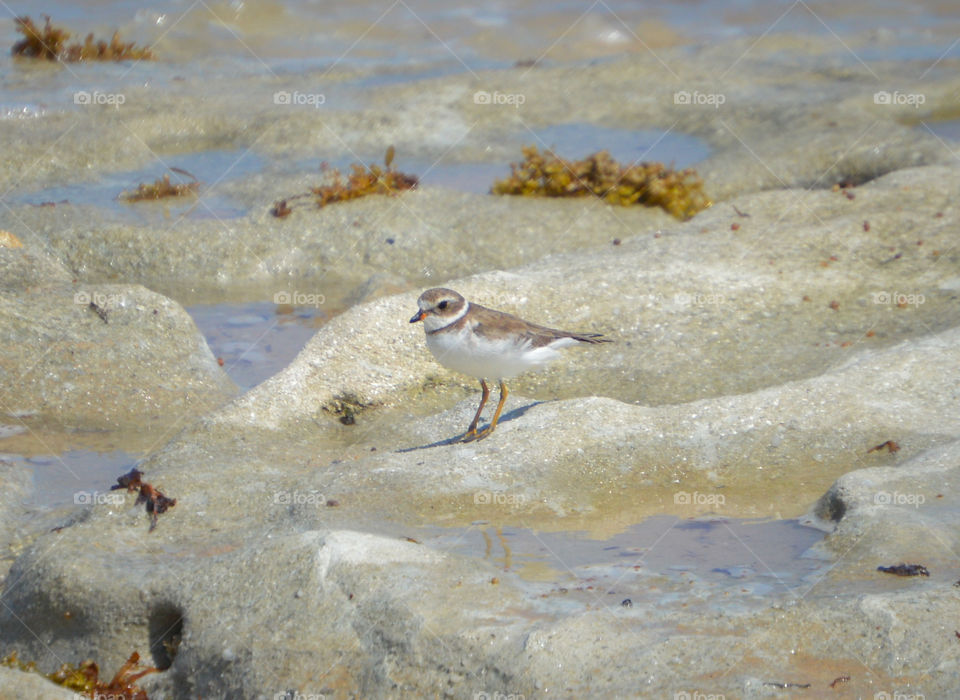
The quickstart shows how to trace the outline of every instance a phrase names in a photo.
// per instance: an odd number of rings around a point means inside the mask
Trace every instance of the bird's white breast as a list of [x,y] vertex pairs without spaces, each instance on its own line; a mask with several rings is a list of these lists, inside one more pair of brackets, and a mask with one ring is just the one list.
[[531,349],[528,342],[522,342],[514,336],[507,336],[501,339],[492,339],[475,334],[472,330],[472,324],[468,323],[461,329],[448,329],[426,335],[427,346],[440,364],[473,377],[489,379],[506,379],[531,369],[542,367],[559,357],[558,348],[577,343],[573,338],[561,338],[547,346]]

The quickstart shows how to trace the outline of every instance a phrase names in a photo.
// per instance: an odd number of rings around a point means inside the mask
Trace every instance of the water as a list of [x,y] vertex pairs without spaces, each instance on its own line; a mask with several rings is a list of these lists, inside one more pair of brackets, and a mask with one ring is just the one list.
[[[711,517],[689,519],[660,515],[647,518],[606,540],[597,540],[575,531],[538,532],[521,526],[492,527],[480,521],[467,528],[409,528],[400,525],[384,526],[391,532],[409,533],[437,551],[486,560],[530,592],[532,598],[575,607],[617,606],[627,613],[633,608],[704,605],[729,610],[769,605],[770,599],[802,597],[806,591],[821,582],[831,564],[809,550],[825,536],[822,531],[802,526],[795,520],[753,520]],[[110,491],[117,478],[138,464],[139,456],[122,450],[76,449],[57,455],[38,455],[28,458],[7,455],[5,459],[34,472],[34,496],[25,502],[32,518],[55,517],[61,521],[94,505],[129,508],[134,500],[123,491]]]
[[[124,220],[135,221],[162,219],[174,219],[185,213],[188,218],[210,218],[225,219],[243,216],[249,211],[249,206],[217,193],[216,185],[259,172],[266,161],[249,150],[210,150],[199,152],[171,155],[162,158],[151,152],[151,163],[142,169],[104,174],[92,182],[68,183],[45,188],[11,197],[12,201],[36,206],[68,202],[75,205],[93,205],[104,209]],[[165,175],[169,176],[172,185],[194,182],[189,176],[169,170],[176,167],[193,175],[200,184],[198,195],[152,201],[129,202],[120,198],[121,193],[136,191],[140,184],[151,184]]]
[[541,149],[550,149],[566,159],[581,159],[600,150],[608,150],[613,158],[626,165],[654,161],[662,162],[677,168],[685,168],[705,159],[709,154],[710,148],[701,140],[683,133],[651,129],[636,130],[613,128],[581,123],[554,125],[531,132],[521,139],[528,143],[533,143]]
[[927,121],[917,128],[931,132],[948,144],[950,144],[956,153],[960,139],[960,120],[946,120],[944,121]]
[[34,473],[34,495],[26,504],[35,508],[48,508],[71,505],[81,507],[104,502],[103,499],[110,496],[110,487],[116,483],[116,478],[130,470],[138,460],[137,456],[121,450],[103,451],[86,449],[72,449],[56,455],[36,455],[28,458],[14,457],[12,461],[28,468]]
[[[160,0],[146,8],[126,0],[74,3],[56,0],[44,4],[42,11],[81,37],[92,30],[100,37],[120,28],[123,38],[153,47],[164,61],[180,62],[212,57],[223,72],[273,73],[279,75],[335,66],[354,68],[365,73],[402,68],[410,79],[463,71],[480,72],[538,59],[549,64],[577,63],[625,53],[654,53],[665,48],[764,34],[808,34],[825,38],[846,37],[837,41],[837,56],[846,60],[885,58],[928,61],[960,56],[960,46],[951,45],[958,32],[955,8],[945,0],[844,3],[743,0],[732,1],[708,0],[686,2],[611,0],[602,3],[558,2],[437,3],[423,0],[392,4],[371,1],[315,3],[308,0],[190,3],[183,0]],[[10,17],[27,15],[39,20],[37,5],[23,0],[6,4]],[[9,46],[17,39],[11,21],[3,34]],[[82,76],[89,72],[73,67],[70,72]],[[121,66],[116,74],[130,73]]]
[[297,307],[276,305],[272,302],[255,302],[238,304],[229,303],[191,306],[187,308],[211,349],[231,379],[243,390],[247,390],[280,371],[290,363],[328,317],[329,312],[322,305]]
[[[91,30],[104,35],[119,26],[124,36],[183,60],[191,60],[200,52],[217,55],[223,68],[255,72],[268,70],[279,75],[338,65],[361,69],[397,66],[410,69],[408,76],[418,78],[467,69],[473,71],[508,67],[517,60],[575,52],[578,60],[608,54],[635,42],[630,26],[664,16],[670,5],[639,7],[634,3],[612,0],[585,13],[584,3],[501,3],[483,6],[438,4],[423,0],[387,5],[376,2],[336,2],[319,5],[307,1],[190,3],[171,0],[152,3],[148,11],[128,2],[49,3],[42,9],[61,25],[75,27],[77,35]],[[11,15],[37,15],[37,7],[28,1],[9,4]],[[566,38],[553,46],[557,35],[569,28]],[[685,15],[671,12],[678,21]]]
[[537,532],[521,527],[494,528],[478,522],[472,528],[432,532],[423,538],[432,548],[487,560],[506,574],[515,577],[540,598],[568,600],[571,605],[604,606],[641,609],[672,604],[688,606],[702,600],[726,608],[768,604],[771,597],[797,598],[823,578],[830,564],[808,550],[823,538],[824,533],[791,520],[758,521],[724,518],[681,519],[671,515],[652,516],[606,540],[594,540],[576,532]]

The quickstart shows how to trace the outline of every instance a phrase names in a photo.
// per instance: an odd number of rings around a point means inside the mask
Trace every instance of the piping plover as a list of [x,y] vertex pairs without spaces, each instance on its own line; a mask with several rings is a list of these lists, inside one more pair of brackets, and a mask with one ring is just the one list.
[[[418,299],[418,311],[410,320],[410,324],[423,320],[427,346],[440,364],[480,380],[482,395],[479,407],[462,441],[467,442],[484,438],[494,432],[509,392],[504,381],[528,370],[542,367],[559,357],[558,349],[581,342],[593,344],[613,342],[600,334],[568,332],[531,323],[513,315],[469,302],[457,292],[446,288],[434,288],[424,292]],[[477,427],[490,391],[485,379],[499,380],[500,399],[490,425],[478,432]]]

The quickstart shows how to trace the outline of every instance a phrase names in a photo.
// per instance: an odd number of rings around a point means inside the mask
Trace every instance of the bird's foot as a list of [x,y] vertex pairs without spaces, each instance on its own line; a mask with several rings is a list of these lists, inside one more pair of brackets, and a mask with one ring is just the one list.
[[461,439],[461,442],[466,443],[480,440],[490,435],[493,431],[492,426],[489,426],[478,432],[475,428],[467,431]]

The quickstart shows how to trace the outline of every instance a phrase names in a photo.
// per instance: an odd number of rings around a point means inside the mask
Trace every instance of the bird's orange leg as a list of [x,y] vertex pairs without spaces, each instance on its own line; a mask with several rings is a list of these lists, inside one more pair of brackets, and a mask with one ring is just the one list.
[[469,440],[467,436],[464,437],[464,442],[483,439],[491,434],[495,429],[503,409],[508,393],[506,385],[504,381],[500,379],[500,395],[499,402],[491,422],[487,427],[478,433],[474,431],[471,437],[468,431]]
[[482,395],[480,404],[467,432],[463,436],[462,440],[466,442],[474,440],[478,438],[477,428],[481,415],[482,411],[489,396],[489,388],[483,379],[480,379],[482,390]]

